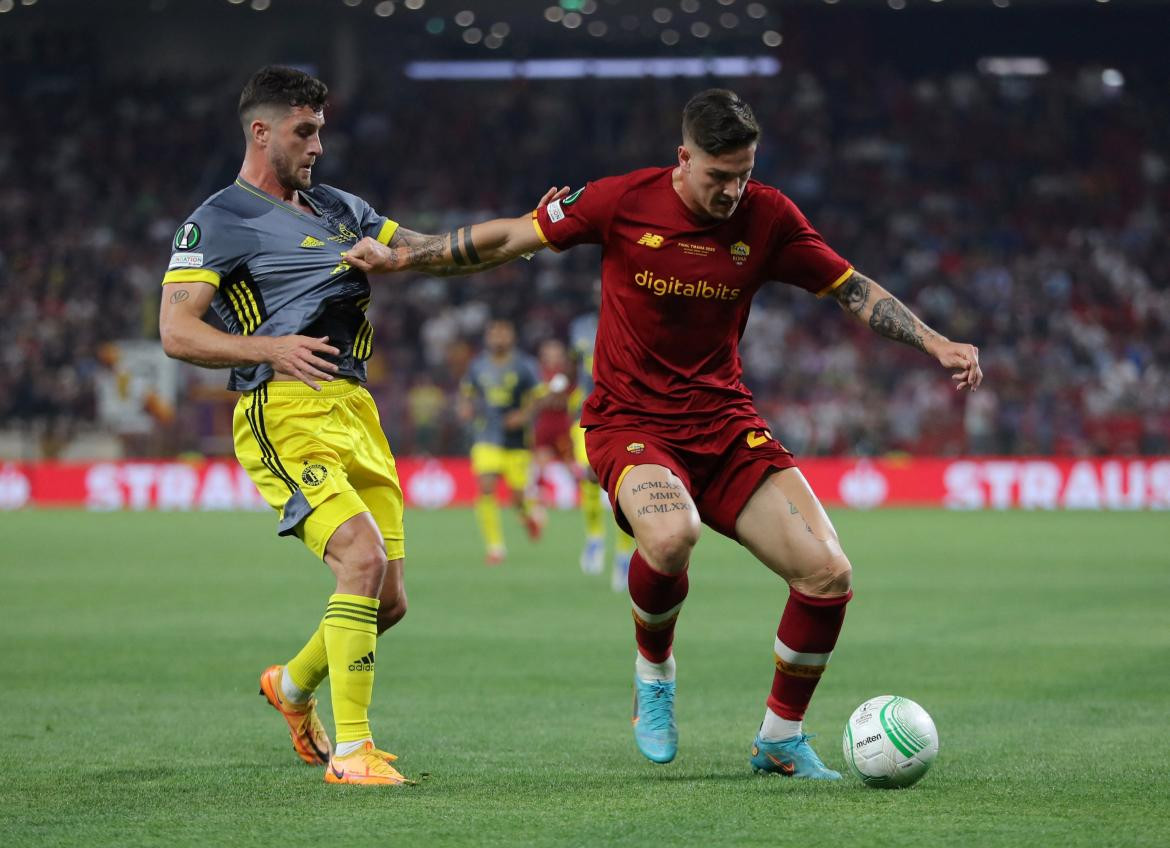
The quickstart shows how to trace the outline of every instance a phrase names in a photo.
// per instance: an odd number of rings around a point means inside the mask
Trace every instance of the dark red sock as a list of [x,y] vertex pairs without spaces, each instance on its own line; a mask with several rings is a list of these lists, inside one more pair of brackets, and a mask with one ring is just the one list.
[[653,569],[641,555],[640,551],[635,550],[631,557],[628,576],[628,586],[634,609],[635,635],[639,651],[649,662],[662,663],[670,656],[675,626],[680,606],[687,595],[688,579],[686,570],[676,576],[667,575]]
[[775,646],[776,670],[767,706],[782,718],[794,721],[802,719],[835,645],[843,623],[846,605],[853,595],[851,591],[845,595],[831,598],[809,596],[790,588],[790,595],[779,624]]

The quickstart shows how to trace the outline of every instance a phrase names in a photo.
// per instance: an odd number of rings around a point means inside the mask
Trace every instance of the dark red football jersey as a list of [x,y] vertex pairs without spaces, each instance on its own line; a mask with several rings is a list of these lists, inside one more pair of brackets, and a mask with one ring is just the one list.
[[852,267],[829,247],[788,197],[776,189],[750,179],[733,215],[725,221],[701,221],[685,205],[672,185],[672,167],[645,169],[588,183],[583,189],[533,212],[534,226],[549,246],[558,251],[583,243],[603,244],[602,297],[594,360],[595,389],[583,408],[582,425],[661,419],[682,426],[717,426],[729,417],[757,419],[749,389],[743,384],[738,344],[747,321],[751,300],[763,283],[774,280],[824,295],[845,280]]

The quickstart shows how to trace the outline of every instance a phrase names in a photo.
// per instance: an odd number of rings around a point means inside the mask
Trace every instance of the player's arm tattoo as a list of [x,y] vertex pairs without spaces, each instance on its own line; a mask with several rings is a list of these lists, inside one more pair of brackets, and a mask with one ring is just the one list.
[[880,335],[909,345],[925,352],[927,343],[939,335],[919,319],[899,300],[869,278],[855,271],[833,294],[844,310],[867,322],[869,327]]
[[397,266],[413,269],[431,276],[442,277],[469,274],[491,269],[507,262],[511,257],[482,262],[472,240],[470,226],[466,226],[442,235],[425,235],[399,228],[388,245],[392,250],[405,252],[395,257]]
[[869,297],[871,280],[858,272],[854,271],[851,275],[834,293],[837,300],[845,310],[853,314],[859,313],[864,307]]
[[170,303],[176,304],[189,300],[190,294],[187,290],[180,290],[173,293],[170,298]]

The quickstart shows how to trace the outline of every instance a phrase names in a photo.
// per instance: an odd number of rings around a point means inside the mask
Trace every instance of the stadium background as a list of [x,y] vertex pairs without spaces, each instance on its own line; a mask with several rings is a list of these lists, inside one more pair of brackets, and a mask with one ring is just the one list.
[[[838,250],[909,303],[930,324],[981,347],[987,384],[973,397],[957,397],[928,361],[843,319],[835,307],[774,285],[757,297],[742,349],[748,385],[784,443],[801,457],[878,458],[856,465],[809,465],[832,502],[1170,506],[1170,406],[1170,280],[1163,232],[1170,195],[1163,4],[1128,0],[1069,2],[607,2],[534,3],[155,0],[0,2],[3,110],[20,124],[0,141],[0,312],[10,317],[0,381],[0,503],[136,503],[163,485],[212,506],[228,495],[200,497],[207,471],[101,465],[87,490],[77,468],[43,463],[230,456],[230,396],[222,374],[167,361],[157,346],[158,282],[171,236],[187,212],[233,177],[242,147],[232,108],[243,78],[264,61],[297,63],[323,75],[333,90],[317,179],[354,190],[404,225],[427,233],[529,208],[545,188],[673,160],[680,105],[701,86],[727,84],[753,104],[765,130],[755,176],[788,192]],[[399,457],[461,457],[468,435],[453,411],[454,392],[492,314],[512,318],[529,353],[591,307],[598,266],[596,250],[580,249],[470,278],[394,277],[376,285],[371,386]],[[1037,457],[1146,457],[1140,463],[919,465],[907,483],[905,457]],[[701,71],[745,65],[750,74],[676,76],[681,65],[572,66],[581,58],[707,59]],[[471,485],[460,463],[420,482],[415,504],[442,503]],[[496,62],[493,70],[426,62]],[[436,73],[509,79],[426,79]],[[523,69],[497,69],[506,60],[536,61]],[[552,494],[570,498],[562,475]]]

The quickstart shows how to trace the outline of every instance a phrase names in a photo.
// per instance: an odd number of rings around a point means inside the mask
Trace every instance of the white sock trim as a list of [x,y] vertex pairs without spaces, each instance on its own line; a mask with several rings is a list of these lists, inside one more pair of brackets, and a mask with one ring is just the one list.
[[340,742],[336,744],[334,757],[344,757],[358,750],[367,742],[373,742],[372,737],[367,737],[359,740],[348,742]]
[[662,663],[656,663],[650,662],[637,651],[636,658],[635,673],[639,680],[647,682],[673,682],[676,678],[676,665],[673,653]]
[[299,704],[307,702],[311,696],[311,692],[300,689],[292,680],[287,667],[282,669],[281,692],[284,699],[290,703]]
[[798,720],[795,721],[784,719],[773,712],[770,708],[766,708],[765,716],[759,734],[761,741],[770,742],[778,742],[793,738],[803,733],[802,721]]

